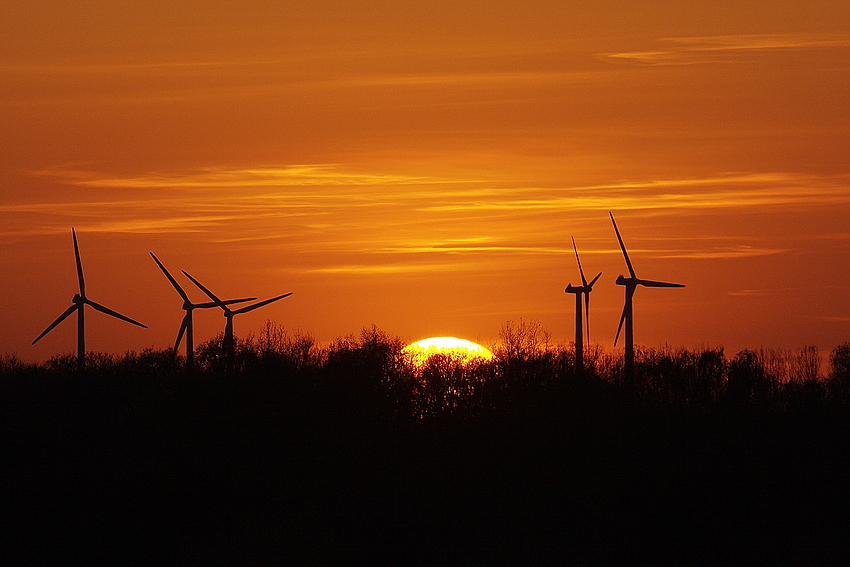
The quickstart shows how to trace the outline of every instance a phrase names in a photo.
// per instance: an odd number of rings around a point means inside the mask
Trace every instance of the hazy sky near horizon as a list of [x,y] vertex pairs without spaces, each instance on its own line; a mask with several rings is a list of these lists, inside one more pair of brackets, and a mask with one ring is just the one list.
[[[626,269],[607,213],[613,211],[639,277],[687,284],[685,289],[639,289],[635,297],[635,341],[643,345],[801,348],[812,344],[827,352],[850,337],[850,4],[840,1],[586,2],[380,1],[129,2],[4,0],[0,5],[0,257],[0,351],[36,361],[75,349],[76,325],[68,320],[33,347],[30,342],[69,305],[77,287],[70,227],[76,227],[90,298],[150,326],[146,331],[89,310],[86,339],[90,350],[115,352],[173,345],[182,315],[181,301],[147,253],[153,251],[199,302],[204,296],[178,272],[184,269],[220,295],[269,297],[291,291],[292,297],[235,319],[236,334],[257,333],[268,318],[328,341],[373,324],[408,341],[448,334],[492,345],[505,321],[537,321],[560,343],[574,335],[574,299],[563,288],[579,279],[569,237],[575,237],[587,277],[604,272],[591,298],[591,340],[610,349],[623,305],[623,289],[613,283]],[[196,312],[196,344],[210,338],[225,326],[220,311]]]

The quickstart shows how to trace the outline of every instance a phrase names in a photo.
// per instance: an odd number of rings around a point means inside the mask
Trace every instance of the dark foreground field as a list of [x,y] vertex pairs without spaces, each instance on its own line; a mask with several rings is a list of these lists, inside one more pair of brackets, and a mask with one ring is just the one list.
[[[102,363],[80,377],[56,360],[52,366],[5,365],[2,384],[3,554],[19,564],[170,564],[181,565],[272,564],[515,565],[520,564],[797,565],[841,564],[850,551],[848,438],[850,419],[842,376],[779,386],[763,375],[746,383],[740,370],[759,373],[758,361],[703,361],[686,402],[658,386],[659,364],[645,365],[635,386],[594,371],[577,376],[562,352],[543,361],[523,355],[518,363],[509,355],[474,370],[490,387],[445,360],[425,396],[424,374],[399,363],[396,343],[384,337],[369,345],[365,337],[309,361],[261,357],[226,371],[202,366],[190,381],[165,353],[150,353]],[[700,381],[719,371],[717,388],[700,390]],[[458,377],[477,386],[458,393]],[[439,379],[453,387],[434,388]]]

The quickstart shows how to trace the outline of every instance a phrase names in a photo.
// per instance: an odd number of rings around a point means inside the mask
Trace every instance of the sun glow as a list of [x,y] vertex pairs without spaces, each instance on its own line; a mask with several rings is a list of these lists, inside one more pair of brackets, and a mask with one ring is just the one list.
[[444,354],[459,359],[467,361],[477,358],[488,360],[493,359],[493,353],[486,348],[476,343],[467,340],[454,337],[432,337],[415,342],[405,347],[404,351],[413,354],[415,364],[424,364],[434,354]]

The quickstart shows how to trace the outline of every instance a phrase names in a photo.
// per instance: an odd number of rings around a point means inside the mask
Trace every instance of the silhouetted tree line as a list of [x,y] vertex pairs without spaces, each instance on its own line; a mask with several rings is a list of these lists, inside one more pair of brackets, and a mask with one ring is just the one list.
[[183,358],[167,350],[146,350],[118,356],[89,352],[85,376],[78,376],[72,354],[56,356],[42,364],[25,363],[13,356],[0,357],[1,398],[11,411],[15,399],[37,399],[38,395],[81,390],[100,400],[117,395],[115,412],[143,412],[197,393],[216,393],[233,397],[254,394],[284,405],[272,411],[289,410],[336,423],[354,420],[413,423],[442,421],[463,422],[500,417],[550,416],[576,410],[573,397],[595,395],[597,404],[616,403],[622,408],[690,414],[724,411],[770,412],[803,407],[840,408],[850,402],[850,342],[836,347],[830,356],[827,376],[820,375],[821,359],[815,346],[794,351],[772,349],[744,350],[727,359],[722,348],[637,348],[634,385],[624,383],[622,358],[594,346],[586,347],[584,368],[577,370],[572,345],[552,345],[546,332],[536,323],[505,323],[493,360],[467,359],[449,354],[436,354],[417,366],[401,340],[375,327],[364,328],[358,336],[341,337],[322,348],[308,332],[291,332],[269,321],[258,335],[235,340],[234,368],[228,369],[222,334],[196,348],[196,369],[187,376]]
[[372,326],[321,347],[311,335],[268,323],[258,335],[238,338],[231,367],[220,336],[198,346],[192,375],[172,350],[149,350],[117,356],[90,352],[85,375],[78,374],[75,357],[69,353],[35,365],[7,356],[0,359],[0,408],[4,460],[4,550],[14,549],[36,564],[245,564],[564,564],[839,564],[848,551],[847,489],[850,431],[850,341],[831,352],[824,376],[817,350],[744,350],[728,358],[722,349],[637,349],[634,382],[623,379],[623,358],[597,347],[585,348],[584,369],[577,370],[572,345],[554,345],[537,323],[505,323],[492,361],[439,354],[417,367],[402,341]]

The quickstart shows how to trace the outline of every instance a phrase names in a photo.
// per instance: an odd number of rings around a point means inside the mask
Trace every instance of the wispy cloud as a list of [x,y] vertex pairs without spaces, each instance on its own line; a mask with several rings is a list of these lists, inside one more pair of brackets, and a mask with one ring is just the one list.
[[548,254],[562,254],[572,251],[562,247],[530,246],[517,242],[509,242],[491,237],[475,237],[473,238],[445,239],[428,240],[424,239],[417,239],[395,246],[384,246],[362,251],[374,254],[398,254],[402,255],[419,254],[476,254],[487,253],[531,255]]
[[356,172],[346,171],[343,164],[303,164],[271,167],[231,168],[207,168],[191,171],[179,171],[128,177],[110,177],[96,176],[78,169],[60,169],[42,170],[33,173],[38,175],[65,177],[75,185],[97,187],[128,188],[211,188],[301,186],[323,186],[406,185],[443,182],[448,180],[419,176]]
[[601,54],[605,59],[652,66],[667,65],[689,65],[719,61],[756,52],[845,48],[850,47],[850,34],[814,34],[786,33],[784,34],[758,34],[705,36],[670,38],[661,38],[662,46],[655,50],[608,53]]
[[451,202],[424,206],[424,210],[438,211],[481,210],[593,210],[616,208],[635,210],[646,209],[701,209],[791,204],[817,201],[818,202],[850,203],[850,179],[784,174],[735,174],[707,178],[636,181],[577,187],[516,189],[512,195],[503,191],[499,199],[458,200]]
[[[498,180],[481,177],[440,177],[348,171],[344,164],[309,164],[274,167],[238,168],[207,168],[193,171],[158,173],[127,177],[105,176],[77,169],[40,170],[33,174],[55,177],[75,186],[116,189],[173,190],[289,189],[285,192],[271,191],[227,192],[229,206],[240,205],[285,203],[289,206],[298,206],[298,199],[307,198],[305,205],[320,203],[327,193],[316,193],[311,187],[340,188],[352,187],[353,191],[331,194],[335,200],[343,195],[351,199],[374,203],[376,196],[395,197],[410,203],[422,198],[429,204],[419,205],[419,210],[444,211],[467,209],[593,209],[610,207],[612,199],[625,200],[618,207],[631,209],[741,206],[829,199],[850,203],[850,176],[826,177],[784,173],[741,173],[721,174],[713,177],[631,180],[591,185],[538,187],[523,185],[521,180]],[[417,191],[410,186],[427,186]],[[164,198],[174,198],[175,193],[168,193]],[[291,191],[300,186],[304,191]]]
[[307,269],[303,271],[308,273],[350,275],[379,275],[402,274],[413,274],[425,272],[435,272],[466,271],[470,267],[462,263],[452,262],[454,263],[394,263],[372,264],[347,264]]
[[783,289],[747,289],[743,290],[729,291],[727,295],[734,296],[752,297],[765,296],[773,296],[802,291],[798,288],[785,288]]
[[722,259],[743,258],[760,256],[773,255],[788,252],[790,249],[782,248],[768,248],[756,247],[745,245],[730,247],[716,247],[698,250],[686,250],[666,252],[664,251],[654,251],[655,256],[663,258],[680,258],[703,259]]
[[[114,232],[195,232],[233,221],[252,221],[255,226],[278,219],[301,218],[303,224],[328,229],[345,226],[355,221],[342,214],[359,208],[358,223],[368,220],[367,210],[378,214],[394,207],[406,206],[426,196],[432,200],[436,195],[456,193],[458,187],[467,184],[468,180],[397,174],[384,172],[374,173],[353,171],[340,164],[308,164],[273,167],[227,168],[209,168],[187,171],[171,171],[121,177],[105,175],[76,166],[39,170],[34,175],[54,178],[61,184],[84,188],[84,195],[102,195],[108,190],[109,199],[80,199],[77,193],[75,201],[26,202],[0,205],[0,213],[37,215],[41,220],[54,215],[64,224],[71,222],[85,224],[87,230]],[[261,237],[242,234],[228,240],[249,240]],[[338,215],[332,222],[321,218],[333,214]]]
[[[74,225],[79,231],[151,234],[201,234],[203,242],[241,243],[255,250],[286,250],[306,257],[324,257],[320,264],[310,261],[302,268],[313,272],[343,274],[396,274],[479,269],[482,262],[519,264],[525,258],[572,256],[569,240],[551,226],[562,226],[565,216],[580,217],[610,210],[630,210],[632,216],[689,211],[701,212],[725,208],[812,205],[819,207],[850,204],[850,178],[772,173],[738,173],[699,178],[621,181],[603,184],[528,188],[518,180],[418,175],[354,170],[340,163],[236,168],[210,168],[126,176],[103,175],[80,167],[41,170],[38,175],[54,177],[64,184],[79,187],[81,195],[109,195],[107,199],[80,200],[72,203],[42,202],[0,205],[0,213],[18,219],[14,234],[54,233]],[[648,249],[636,241],[630,253],[656,258],[727,259],[777,255],[788,251],[789,242],[766,244],[746,239],[715,237],[707,239],[669,238]],[[610,239],[581,250],[582,254],[620,255]],[[847,234],[830,233],[823,238],[847,238]],[[752,289],[734,293],[756,295]]]
[[487,67],[471,67],[458,71],[454,63],[458,58],[447,58],[440,69],[431,64],[420,70],[401,67],[363,71],[361,60],[354,65],[347,65],[348,54],[332,62],[325,61],[316,66],[314,61],[265,60],[252,62],[236,61],[193,61],[162,63],[94,64],[70,65],[0,65],[0,72],[14,85],[28,84],[31,90],[25,95],[9,95],[0,97],[0,107],[42,104],[69,105],[96,102],[101,105],[152,104],[183,102],[205,102],[229,100],[253,100],[365,89],[369,90],[434,88],[448,90],[500,86],[540,86],[584,83],[596,76],[598,72],[582,70],[519,70],[495,71]]
[[[412,244],[393,247],[378,247],[360,252],[374,254],[422,255],[433,254],[474,254],[478,255],[485,254],[536,256],[569,256],[574,252],[571,248],[552,246],[531,246],[507,243],[487,245],[453,245],[444,243],[426,244],[410,243]],[[743,245],[723,247],[712,246],[703,244],[693,249],[653,249],[631,248],[630,253],[645,257],[691,259],[725,259],[744,258],[779,254],[791,251],[786,248],[774,248]],[[618,256],[622,253],[617,247],[604,247],[606,248],[583,250],[581,256],[596,255],[609,255]]]

